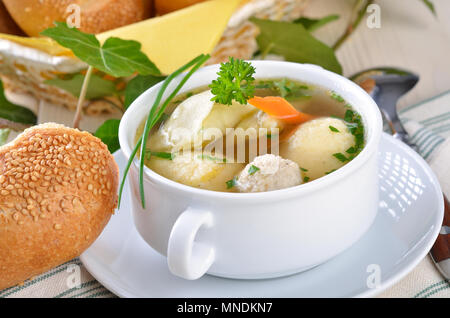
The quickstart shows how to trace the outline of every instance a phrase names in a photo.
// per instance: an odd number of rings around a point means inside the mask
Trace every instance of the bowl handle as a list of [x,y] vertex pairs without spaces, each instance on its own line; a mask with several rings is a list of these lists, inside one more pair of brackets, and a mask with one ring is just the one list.
[[213,263],[215,258],[215,252],[213,247],[203,242],[195,242],[195,238],[200,228],[210,228],[213,223],[213,217],[210,212],[191,208],[187,208],[177,219],[171,231],[168,243],[168,248],[167,252],[168,264],[170,271],[175,275],[190,280],[194,280],[199,278],[205,274]]

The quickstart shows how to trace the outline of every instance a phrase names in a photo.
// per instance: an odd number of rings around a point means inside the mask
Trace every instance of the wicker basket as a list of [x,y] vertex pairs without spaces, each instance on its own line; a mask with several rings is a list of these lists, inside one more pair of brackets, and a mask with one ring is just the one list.
[[[0,39],[0,75],[7,89],[14,92],[30,94],[36,98],[56,105],[60,105],[72,110],[76,109],[77,98],[65,91],[56,87],[44,84],[44,81],[58,76],[80,72],[88,66],[75,58],[64,56],[54,56],[37,49],[25,46],[6,39]],[[230,56],[246,59],[250,59],[257,48],[256,39],[257,29],[252,23],[248,21],[249,17],[254,16],[276,20],[291,20],[300,16],[308,1],[309,0],[249,0],[233,14],[220,41],[214,50],[208,64],[212,64],[224,61]],[[105,99],[95,100],[87,100],[84,106],[86,113],[91,115],[114,112],[115,106],[123,104],[115,97]]]

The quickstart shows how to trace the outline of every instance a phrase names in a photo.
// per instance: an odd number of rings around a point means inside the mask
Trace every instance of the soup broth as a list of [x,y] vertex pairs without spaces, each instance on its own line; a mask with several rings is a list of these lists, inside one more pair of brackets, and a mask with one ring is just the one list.
[[[278,96],[285,98],[297,111],[314,116],[314,119],[301,124],[292,124],[271,116],[250,104],[244,105],[235,102],[229,106],[210,102],[211,96],[208,86],[202,87],[179,95],[169,104],[160,120],[151,131],[146,147],[145,165],[166,178],[191,186],[214,191],[243,192],[269,191],[312,181],[333,172],[349,162],[361,151],[364,145],[364,129],[360,116],[342,97],[331,91],[314,85],[284,78],[256,80],[255,97]],[[246,131],[256,129],[256,135],[245,135],[243,139],[229,133],[229,129]],[[137,137],[142,134],[144,123],[137,130]],[[256,144],[256,153],[251,151],[252,141]],[[238,158],[240,148],[244,149],[245,155]],[[212,131],[221,133],[210,136]],[[274,167],[278,167],[276,171],[268,171]]]

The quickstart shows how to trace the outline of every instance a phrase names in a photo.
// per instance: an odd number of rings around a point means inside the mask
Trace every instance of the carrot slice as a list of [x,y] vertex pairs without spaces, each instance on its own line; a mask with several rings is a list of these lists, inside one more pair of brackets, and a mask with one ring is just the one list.
[[293,107],[287,100],[281,97],[274,96],[260,97],[256,96],[248,100],[248,103],[252,105],[273,117],[284,121],[290,124],[300,124],[313,119],[317,117],[304,113],[300,112]]

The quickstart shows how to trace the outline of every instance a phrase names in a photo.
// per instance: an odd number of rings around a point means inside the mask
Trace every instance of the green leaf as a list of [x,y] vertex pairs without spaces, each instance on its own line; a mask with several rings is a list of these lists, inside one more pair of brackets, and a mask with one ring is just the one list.
[[55,22],[55,27],[44,30],[41,34],[51,38],[61,45],[72,50],[73,53],[81,60],[85,62],[89,65],[115,77],[124,77],[129,76],[136,72],[142,75],[161,75],[158,69],[141,50],[141,45],[138,41],[124,40],[113,37],[109,38],[101,45],[95,35],[82,32],[75,28],[70,28],[65,22]]
[[10,129],[8,128],[4,128],[0,129],[0,146],[2,146],[7,143],[7,139],[8,139],[10,133]]
[[354,112],[351,110],[350,109],[346,110],[346,111],[344,119],[345,121],[351,123],[353,119],[354,115]]
[[292,86],[289,84],[292,83],[285,78],[284,78],[280,80],[274,80],[273,82],[274,88],[280,92],[281,97],[286,98],[292,91]]
[[249,169],[248,170],[249,175],[253,175],[255,173],[260,170],[260,168],[254,165],[251,165]]
[[423,3],[429,8],[432,13],[436,16],[436,13],[434,5],[430,0],[422,0]]
[[146,159],[150,159],[151,156],[154,156],[162,159],[171,160],[176,156],[175,153],[163,152],[155,152],[150,150],[146,150]]
[[329,47],[316,39],[300,24],[294,23],[251,18],[251,21],[259,27],[260,33],[257,38],[259,49],[263,52],[271,53],[283,56],[286,60],[294,62],[316,64],[336,73],[341,74],[342,68],[335,55],[333,50]]
[[146,75],[147,76],[138,75],[131,80],[130,80],[126,87],[124,105],[125,109],[127,109],[135,99],[148,89],[158,83],[164,80],[166,78],[162,76]]
[[340,95],[334,92],[331,92],[330,95],[330,97],[338,102],[342,103],[343,102],[345,101]]
[[226,181],[227,189],[231,189],[232,188],[237,184],[237,180],[236,177],[228,181]]
[[303,178],[303,182],[305,182],[305,183],[309,181],[310,179],[311,178],[306,176]]
[[[99,76],[94,74],[92,74],[90,79],[88,88],[86,94],[86,99],[94,99],[103,97],[108,96],[115,96],[118,92],[113,81],[106,80]],[[85,76],[81,74],[76,74],[70,78],[64,79],[56,78],[44,81],[45,84],[57,87],[66,91],[76,97],[80,97],[79,96],[81,89]]]
[[104,122],[97,130],[95,133],[95,136],[101,139],[103,143],[107,145],[110,152],[113,153],[119,149],[120,149],[118,134],[119,129],[120,121],[119,119],[109,119]]
[[339,160],[339,161],[344,162],[348,161],[348,159],[344,154],[340,153],[336,153],[332,155]]
[[8,101],[4,93],[4,89],[2,81],[0,79],[0,118],[3,118],[9,121],[23,124],[32,125],[36,124],[37,120],[36,115],[32,111],[27,108],[14,104]]
[[332,132],[340,132],[338,129],[333,126],[330,125],[329,128]]
[[292,22],[297,23],[298,23],[302,25],[307,31],[311,32],[329,23],[338,19],[339,19],[339,15],[329,15],[319,19],[314,19],[303,17],[297,19]]
[[208,155],[202,154],[200,155],[198,155],[197,158],[204,160],[206,159],[209,160],[216,162],[220,162],[225,163],[227,162],[227,159],[225,158],[221,158]]
[[286,78],[281,78],[283,79],[268,80],[260,82],[254,87],[257,89],[270,89],[275,91],[282,97],[289,101],[294,100],[307,99],[311,98],[311,92],[309,91],[309,87],[303,84],[292,81]]
[[308,172],[308,169],[307,169],[300,167],[300,170],[304,172]]

